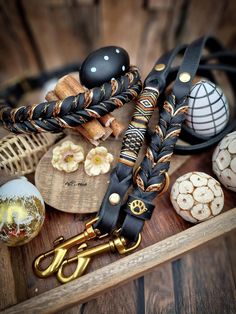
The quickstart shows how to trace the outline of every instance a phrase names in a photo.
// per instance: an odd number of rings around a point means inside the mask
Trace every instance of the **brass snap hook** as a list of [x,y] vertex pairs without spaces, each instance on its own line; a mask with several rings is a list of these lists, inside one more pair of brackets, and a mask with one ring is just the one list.
[[[34,272],[38,277],[43,278],[48,277],[57,271],[62,263],[65,256],[68,250],[75,245],[82,244],[91,239],[93,239],[99,236],[99,231],[93,228],[93,224],[100,218],[97,217],[86,223],[84,232],[81,233],[65,241],[63,237],[58,238],[54,243],[54,249],[40,255],[34,260],[33,267]],[[41,261],[54,254],[52,262],[44,269],[40,268]]]
[[[124,237],[118,237],[118,236],[114,239],[102,244],[89,248],[88,248],[86,244],[79,247],[78,249],[79,253],[75,256],[71,258],[64,260],[61,264],[57,272],[57,279],[62,283],[66,283],[79,277],[83,275],[90,262],[92,257],[107,252],[117,252],[120,254],[124,254],[134,250],[140,245],[141,241],[141,235],[140,233],[138,239],[135,244],[130,247],[126,247],[127,243]],[[78,262],[75,271],[71,275],[67,276],[64,273],[64,269],[67,264]]]

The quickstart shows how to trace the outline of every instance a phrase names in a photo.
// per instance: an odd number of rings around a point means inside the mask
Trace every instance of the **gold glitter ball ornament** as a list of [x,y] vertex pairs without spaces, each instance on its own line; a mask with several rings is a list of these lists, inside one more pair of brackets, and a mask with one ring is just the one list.
[[0,187],[0,240],[8,246],[17,246],[25,244],[37,236],[43,224],[45,216],[45,208],[43,199],[36,187],[28,181],[25,177],[20,177],[22,178],[11,180]]

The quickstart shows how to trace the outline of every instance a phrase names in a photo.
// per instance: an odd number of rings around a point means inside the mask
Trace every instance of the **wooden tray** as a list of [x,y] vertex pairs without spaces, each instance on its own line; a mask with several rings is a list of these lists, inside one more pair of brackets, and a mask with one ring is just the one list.
[[[235,193],[224,189],[225,197],[225,205],[224,212],[215,218],[197,225],[193,225],[186,222],[176,214],[172,208],[169,198],[169,192],[165,193],[162,197],[156,200],[156,209],[151,220],[146,223],[143,233],[143,240],[139,249],[130,255],[121,257],[115,254],[110,254],[99,256],[93,260],[86,275],[65,285],[60,285],[54,276],[47,279],[40,279],[35,276],[32,270],[32,262],[37,255],[51,248],[53,240],[62,235],[66,238],[73,236],[82,231],[84,222],[93,216],[89,215],[69,214],[63,213],[48,207],[45,223],[39,236],[26,245],[16,248],[10,248],[0,245],[0,265],[1,269],[0,284],[0,308],[6,313],[44,313],[57,312],[62,309],[91,299],[107,290],[112,289],[147,272],[157,265],[173,259],[190,250],[230,231],[236,227],[236,207],[236,198]],[[211,166],[211,159],[212,151],[194,156],[174,156],[171,168],[171,185],[179,175],[194,170],[203,171],[212,175]]]

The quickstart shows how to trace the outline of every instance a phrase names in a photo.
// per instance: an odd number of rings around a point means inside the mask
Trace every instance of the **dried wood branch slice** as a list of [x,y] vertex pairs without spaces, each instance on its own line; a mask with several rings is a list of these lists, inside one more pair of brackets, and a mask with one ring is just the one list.
[[221,183],[227,188],[235,192],[236,192],[236,131],[231,133],[230,133],[219,143],[214,152],[212,158],[212,165],[213,171],[216,175]]
[[202,172],[192,172],[184,175],[178,178],[175,182],[172,187],[170,198],[173,206],[176,212],[184,219],[193,223],[197,223],[211,218],[219,214],[222,210],[224,206],[224,197],[222,189],[219,182],[209,175]]

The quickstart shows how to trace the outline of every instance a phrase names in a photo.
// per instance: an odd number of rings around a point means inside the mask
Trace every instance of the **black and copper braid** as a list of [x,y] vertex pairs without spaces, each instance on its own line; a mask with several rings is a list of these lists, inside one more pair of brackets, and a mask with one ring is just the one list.
[[93,118],[98,118],[129,102],[138,96],[142,88],[139,71],[136,67],[130,67],[129,71],[123,76],[116,79],[112,79],[109,83],[104,83],[101,87],[97,87],[75,96],[69,96],[63,100],[39,103],[31,106],[24,106],[14,109],[5,103],[0,104],[0,121],[5,128],[14,133],[26,133],[49,132],[59,132],[65,128],[72,128],[87,122]]
[[165,173],[168,172],[172,155],[181,130],[181,126],[185,119],[185,114],[189,108],[186,103],[186,99],[181,100],[178,104],[174,95],[170,93],[167,98],[160,113],[160,118],[159,123],[156,127],[155,132],[148,131],[148,146],[146,154],[136,174],[136,188],[133,194],[141,196],[144,200],[147,193],[149,200],[157,195],[162,189],[165,182]]

